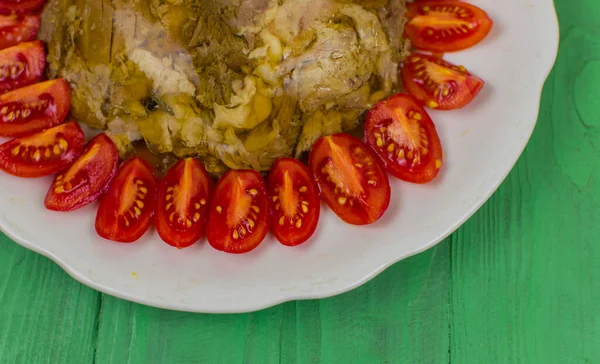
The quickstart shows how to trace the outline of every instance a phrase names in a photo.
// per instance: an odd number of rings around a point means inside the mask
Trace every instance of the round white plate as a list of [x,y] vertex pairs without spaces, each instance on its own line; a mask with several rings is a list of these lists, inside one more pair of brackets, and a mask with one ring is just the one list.
[[486,10],[496,23],[492,31],[484,42],[472,49],[447,56],[447,60],[464,65],[488,82],[479,97],[463,111],[431,112],[445,149],[445,168],[435,183],[423,187],[393,180],[393,195],[389,210],[381,221],[371,227],[355,227],[344,224],[325,207],[316,236],[303,246],[292,248],[283,247],[270,237],[257,249],[249,254],[238,256],[217,252],[204,241],[180,252],[161,242],[154,231],[137,243],[128,245],[108,242],[98,238],[94,231],[95,205],[73,213],[55,213],[44,210],[43,201],[51,179],[27,180],[0,174],[0,228],[18,243],[55,261],[77,280],[102,292],[136,302],[163,308],[197,312],[228,313],[258,310],[289,300],[327,297],[347,291],[364,283],[395,262],[429,248],[453,232],[485,202],[507,175],[521,154],[535,126],[542,86],[554,62],[558,45],[558,26],[552,0],[475,0],[471,2]]

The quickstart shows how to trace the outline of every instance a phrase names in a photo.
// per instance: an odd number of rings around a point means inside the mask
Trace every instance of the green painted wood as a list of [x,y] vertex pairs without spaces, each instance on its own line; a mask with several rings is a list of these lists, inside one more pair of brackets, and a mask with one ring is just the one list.
[[0,363],[302,363],[456,363],[460,364],[517,363],[600,363],[600,123],[600,3],[594,0],[555,0],[561,24],[561,48],[557,65],[545,88],[538,126],[522,159],[496,194],[473,218],[447,241],[420,255],[399,263],[361,288],[336,298],[288,303],[256,313],[240,315],[197,315],[154,309],[102,295],[75,282],[51,262],[0,237]]
[[85,287],[72,279],[56,265],[45,258],[27,250],[10,241],[5,236],[0,236],[0,364],[23,363],[90,363],[93,358],[97,339],[98,311],[100,294],[92,289]]
[[354,291],[335,298],[317,301],[303,301],[288,303],[256,313],[237,315],[203,315],[172,312],[147,307],[108,297],[103,298],[95,363],[257,363],[261,364],[280,363],[414,363],[417,356],[424,363],[447,363],[449,340],[448,332],[449,258],[449,245],[445,243],[425,253],[410,259],[386,271],[381,277]]
[[600,363],[600,172],[600,27],[600,3],[593,0],[574,2],[559,0],[556,4],[561,24],[561,47],[556,65],[545,87],[538,126],[522,158],[507,180],[484,208],[452,237],[452,258],[452,363]]

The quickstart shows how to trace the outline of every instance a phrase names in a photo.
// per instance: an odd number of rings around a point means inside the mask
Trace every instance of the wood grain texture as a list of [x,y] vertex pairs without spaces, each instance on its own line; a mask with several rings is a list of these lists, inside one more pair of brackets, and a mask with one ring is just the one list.
[[27,250],[10,241],[5,236],[0,236],[0,363],[88,363],[93,360],[97,337],[99,293],[76,282],[56,265],[45,258]]
[[472,219],[448,240],[420,255],[400,262],[361,288],[336,298],[288,303],[256,313],[240,315],[197,315],[154,309],[102,295],[73,281],[53,263],[0,237],[0,363],[258,363],[344,363],[436,363],[478,364],[531,363],[535,364],[600,363],[600,171],[600,3],[594,0],[555,0],[561,24],[561,47],[557,64],[545,87],[538,126],[525,153],[502,187]]
[[256,313],[240,315],[200,315],[166,311],[142,306],[107,297],[103,298],[95,363],[320,363],[414,363],[417,357],[424,363],[448,363],[448,332],[449,318],[448,314],[449,246],[446,242],[429,251],[395,266],[370,283],[354,291],[335,298],[317,301],[302,301],[288,303]]
[[546,84],[538,126],[521,160],[494,197],[462,228],[452,237],[452,363],[600,363],[600,175],[597,168],[600,164],[600,47],[598,21],[600,17],[600,4],[590,0],[577,2],[556,1],[561,27],[561,48],[555,68]]

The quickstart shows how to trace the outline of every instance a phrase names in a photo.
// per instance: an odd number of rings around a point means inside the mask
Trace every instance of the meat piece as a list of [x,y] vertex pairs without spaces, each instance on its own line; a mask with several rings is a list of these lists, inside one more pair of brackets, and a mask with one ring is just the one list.
[[349,129],[358,125],[359,116],[378,100],[390,94],[395,89],[397,64],[402,59],[405,45],[401,38],[404,0],[84,0],[50,0],[43,13],[40,37],[48,43],[50,77],[65,77],[73,87],[73,116],[90,126],[108,130],[123,154],[133,151],[131,143],[142,138],[154,152],[203,157],[210,172],[218,174],[229,168],[250,168],[267,171],[276,158],[302,154],[320,136]]

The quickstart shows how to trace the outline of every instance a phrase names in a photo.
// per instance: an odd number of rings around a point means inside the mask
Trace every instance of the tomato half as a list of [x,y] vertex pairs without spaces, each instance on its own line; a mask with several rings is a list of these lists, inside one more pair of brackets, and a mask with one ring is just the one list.
[[41,41],[33,41],[31,42],[25,42],[15,46],[0,50],[0,93],[35,83],[40,79],[45,69],[46,61],[44,46]]
[[396,177],[409,182],[418,183],[428,183],[436,177],[442,165],[442,148],[438,134],[431,119],[424,109],[410,96],[403,94],[397,94],[379,103],[368,113],[365,125],[365,138],[368,143],[382,159],[387,170]]
[[156,201],[158,180],[151,166],[139,157],[134,157],[121,166],[107,193],[101,198],[96,217],[95,228],[99,236],[109,240],[125,243],[135,242],[144,235],[151,225],[155,209]]
[[10,174],[21,177],[34,178],[54,174],[61,171],[67,167],[81,154],[85,141],[83,132],[76,121],[72,121],[29,136],[19,138],[6,142],[0,146],[0,169]]
[[70,91],[68,83],[62,79],[58,79],[28,86],[0,95],[0,136],[11,137],[26,135],[60,124],[68,114],[71,102],[70,97]]
[[268,189],[268,196],[271,203],[271,211],[272,219],[271,230],[280,243],[287,246],[295,246],[305,242],[313,235],[318,223],[320,212],[320,203],[317,186],[315,184],[309,169],[296,159],[288,158],[277,159],[272,167],[267,181]]
[[198,160],[193,158],[186,158],[178,161],[167,173],[161,181],[159,186],[155,224],[159,235],[167,244],[181,249],[192,245],[203,235],[206,222],[212,189],[212,182],[202,163]]
[[96,201],[109,187],[111,181],[116,173],[118,165],[118,151],[111,139],[104,134],[100,134],[89,142],[82,155],[66,170],[57,176],[51,186],[46,196],[45,205],[47,209],[55,211],[73,211]]
[[440,58],[418,53],[414,53],[406,59],[401,68],[402,79],[405,90],[421,103],[433,109],[449,110],[462,108],[471,102],[484,86],[484,81],[471,73],[462,66],[457,66]]
[[46,0],[0,0],[0,14],[21,13],[28,13],[35,12],[41,9],[46,2]]
[[388,177],[379,159],[372,149],[359,139],[347,134],[337,134],[323,137],[316,142],[311,151],[309,158],[309,166],[318,185],[323,199],[327,204],[341,219],[350,224],[363,225],[374,223],[382,217],[389,205],[391,192]]
[[22,42],[31,41],[35,39],[40,26],[40,15],[31,15],[11,14],[9,15],[0,15],[0,49],[7,48],[18,44]]
[[418,49],[436,52],[450,52],[462,50],[473,46],[485,38],[491,30],[493,22],[483,10],[471,4],[453,1],[431,1],[407,4],[407,22],[405,28],[405,36],[410,39],[412,46]]
[[206,230],[207,240],[215,249],[230,253],[239,254],[248,252],[256,248],[264,239],[269,229],[269,213],[265,182],[258,172],[250,170],[231,170],[224,174],[217,184],[211,205]]

